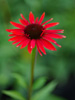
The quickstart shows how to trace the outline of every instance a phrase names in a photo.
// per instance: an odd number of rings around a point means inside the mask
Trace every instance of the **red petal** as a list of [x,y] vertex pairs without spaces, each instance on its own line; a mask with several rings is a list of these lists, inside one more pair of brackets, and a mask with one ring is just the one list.
[[57,43],[53,43],[56,45],[61,48],[61,47],[62,46]]
[[31,53],[32,51],[31,44],[31,40],[28,45],[28,52]]
[[17,43],[21,41],[19,40],[16,41],[11,44],[13,45]]
[[[24,40],[24,38],[20,38],[22,39],[19,39],[12,43],[13,45],[19,42]],[[18,47],[18,46],[17,45],[17,47]]]
[[17,36],[14,34],[10,34],[7,36]]
[[35,21],[35,23],[38,23],[38,18],[39,20],[38,16]]
[[22,29],[6,29],[7,32],[24,32],[24,30]]
[[28,26],[29,23],[25,18],[22,13],[21,15],[20,13],[21,16],[27,24]]
[[35,39],[32,39],[31,42],[31,48],[34,48],[35,46]]
[[45,30],[46,33],[63,33],[64,30]]
[[22,41],[15,46],[18,47],[23,44],[24,40]]
[[26,28],[22,25],[21,24],[10,21],[10,22],[13,26],[23,29]]
[[27,22],[21,19],[19,19],[20,23],[21,23],[26,26],[27,24],[28,26]]
[[23,38],[23,40],[21,42],[16,45],[16,47],[18,47],[24,43],[26,38]]
[[28,50],[30,54],[31,53],[33,48],[35,47],[35,39],[33,39],[29,42],[28,46]]
[[56,22],[54,23],[50,23],[44,26],[44,28],[47,28],[55,26],[59,24],[60,23]]
[[23,33],[17,32],[12,32],[13,34],[18,35],[25,35]]
[[20,36],[16,36],[14,37],[9,39],[8,41],[14,41],[20,38],[23,38]]
[[41,53],[39,48],[37,44],[36,43],[37,49],[38,51],[41,56],[42,56],[42,53]]
[[47,23],[52,20],[54,19],[52,18],[48,20],[41,24],[42,25],[46,24]]
[[23,43],[20,49],[21,49],[27,46],[30,41],[30,39],[26,39]]
[[23,33],[15,32],[11,32],[14,34],[10,34],[7,36],[24,36],[24,34]]
[[41,45],[41,41],[38,39],[37,38],[36,43],[41,51],[45,54],[46,54],[46,53],[42,44]]
[[40,36],[41,37],[44,33],[45,35],[45,30],[43,30],[43,31]]
[[30,12],[29,17],[30,23],[34,23],[34,16],[32,12]]
[[21,41],[22,40],[18,40],[12,43],[13,45]]
[[51,43],[44,39],[39,39],[43,42],[43,46],[50,50],[56,51],[56,49]]
[[17,34],[13,33],[15,34],[10,34],[7,36],[23,36],[25,34],[19,33]]
[[66,38],[66,36],[58,34],[45,34],[45,36],[50,36],[48,37],[59,39]]
[[61,45],[57,44],[57,42],[51,38],[46,36],[41,37],[53,43],[59,47],[61,47]]
[[45,11],[41,16],[40,20],[39,20],[38,24],[41,24],[45,16]]
[[48,36],[45,35],[41,37],[53,43],[55,43],[57,42]]

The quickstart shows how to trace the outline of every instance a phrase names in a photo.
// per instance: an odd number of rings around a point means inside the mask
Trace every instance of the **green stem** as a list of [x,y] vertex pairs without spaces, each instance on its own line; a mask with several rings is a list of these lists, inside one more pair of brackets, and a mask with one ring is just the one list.
[[31,76],[30,85],[29,92],[29,96],[28,100],[31,100],[32,90],[33,83],[34,75],[34,69],[37,56],[37,52],[36,47],[35,47],[32,52],[32,53],[31,66]]
[[4,18],[5,23],[8,24],[11,18],[11,14],[9,5],[8,4],[8,0],[0,0],[0,2],[1,12]]

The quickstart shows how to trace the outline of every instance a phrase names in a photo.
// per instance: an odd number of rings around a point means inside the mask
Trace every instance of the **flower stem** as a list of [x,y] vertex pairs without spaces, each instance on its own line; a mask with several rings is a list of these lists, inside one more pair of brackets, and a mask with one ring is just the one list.
[[33,83],[34,75],[34,69],[37,56],[37,52],[36,47],[35,47],[32,52],[31,65],[31,78],[30,82],[29,95],[28,100],[31,100],[32,90]]

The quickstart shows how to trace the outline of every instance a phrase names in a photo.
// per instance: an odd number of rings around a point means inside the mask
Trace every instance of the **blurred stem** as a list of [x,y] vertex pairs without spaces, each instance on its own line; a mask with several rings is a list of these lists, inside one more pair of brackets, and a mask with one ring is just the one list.
[[8,24],[11,18],[11,14],[10,9],[8,2],[8,0],[0,0],[0,4],[1,12],[3,16],[5,23]]
[[35,64],[37,57],[37,51],[36,46],[32,51],[31,66],[31,77],[30,84],[29,93],[28,97],[29,95],[28,100],[31,100],[32,90],[33,83],[34,77],[34,70]]

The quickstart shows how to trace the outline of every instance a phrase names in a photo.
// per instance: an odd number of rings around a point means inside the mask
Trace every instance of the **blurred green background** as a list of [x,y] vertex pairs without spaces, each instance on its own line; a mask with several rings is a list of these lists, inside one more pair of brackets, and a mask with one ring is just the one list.
[[[42,57],[38,54],[37,62],[36,64],[35,71],[34,76],[35,74],[34,81],[34,94],[37,92],[41,91],[42,93],[43,99],[39,94],[40,98],[35,100],[66,100],[61,98],[63,98],[64,97],[59,97],[52,95],[47,95],[51,92],[47,89],[49,87],[43,88],[47,85],[46,83],[50,84],[50,80],[51,82],[53,80],[57,80],[57,81],[60,85],[65,84],[67,83],[69,79],[71,74],[74,76],[75,74],[75,0],[0,0],[0,100],[24,100],[24,99],[20,99],[13,97],[15,96],[16,93],[14,92],[10,94],[11,93],[5,93],[11,95],[13,94],[14,96],[10,96],[15,98],[9,98],[9,96],[4,95],[3,90],[14,90],[22,94],[25,99],[27,96],[27,92],[30,78],[30,69],[31,59],[31,55],[28,53],[27,48],[25,48],[21,50],[20,49],[15,47],[11,42],[8,42],[9,37],[8,36],[9,33],[4,30],[9,29],[11,29],[16,28],[9,23],[11,20],[19,23],[20,14],[22,13],[25,17],[27,20],[29,17],[29,12],[32,11],[35,16],[35,17],[39,16],[39,18],[44,11],[46,14],[44,21],[45,21],[51,18],[53,18],[55,19],[51,22],[57,22],[61,23],[57,26],[53,27],[53,29],[64,29],[64,35],[68,38],[60,40],[62,39],[55,40],[61,45],[62,45],[62,48],[57,47],[55,46],[57,49],[57,51],[50,51],[46,49],[47,55],[43,55]],[[44,89],[42,92],[41,89],[44,88]],[[18,98],[19,96],[21,95],[17,94]],[[54,82],[55,83],[51,83],[52,85],[56,83]],[[52,86],[50,85],[50,90]],[[37,98],[36,95],[34,95],[36,98]],[[45,95],[47,96],[44,97],[44,94]],[[49,82],[46,81],[48,81],[49,79]],[[54,86],[52,89],[53,90]]]

